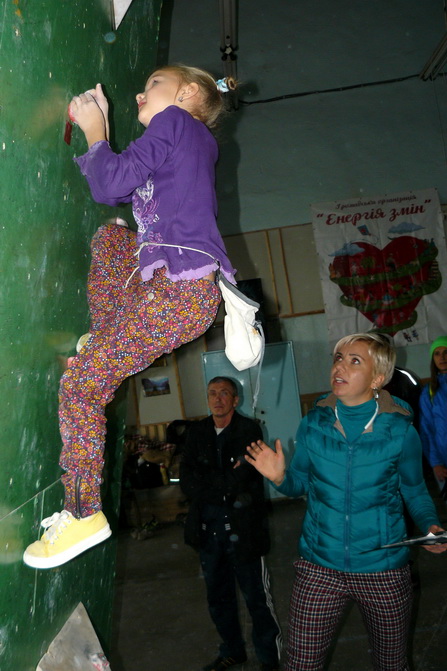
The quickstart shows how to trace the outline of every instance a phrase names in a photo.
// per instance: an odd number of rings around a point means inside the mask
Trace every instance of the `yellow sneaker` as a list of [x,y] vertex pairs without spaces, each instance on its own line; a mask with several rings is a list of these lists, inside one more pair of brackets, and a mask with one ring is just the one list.
[[40,540],[33,543],[25,550],[23,557],[24,563],[31,567],[43,569],[56,567],[65,563],[90,548],[108,538],[111,534],[111,530],[106,518],[101,511],[85,518],[77,519],[69,512],[64,510],[60,513],[55,513],[52,517],[44,519],[41,524],[45,531]]

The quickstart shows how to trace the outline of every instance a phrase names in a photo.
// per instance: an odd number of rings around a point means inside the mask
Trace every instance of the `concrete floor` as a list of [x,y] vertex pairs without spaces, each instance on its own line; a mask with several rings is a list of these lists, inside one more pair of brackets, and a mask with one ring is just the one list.
[[[113,648],[109,657],[112,671],[197,671],[215,658],[219,640],[207,612],[204,585],[195,551],[183,544],[183,529],[180,523],[170,523],[158,529],[153,537],[145,540],[134,540],[129,530],[121,530],[118,545],[118,561],[113,626]],[[418,548],[413,555],[413,572],[416,580],[414,618],[411,637],[412,671],[447,671],[447,553],[437,556]],[[296,557],[296,543],[305,508],[304,500],[275,501],[270,517],[272,549],[267,559],[272,581],[272,590],[277,613],[285,637],[287,631],[287,612],[294,574],[293,563]],[[371,671],[366,633],[357,609],[353,606],[346,614],[335,643],[327,668],[331,671]],[[259,668],[250,643],[250,618],[241,604],[241,617],[246,635],[249,662],[234,668],[240,671],[254,671]],[[443,525],[447,528],[447,506],[439,499],[436,488],[431,488]]]

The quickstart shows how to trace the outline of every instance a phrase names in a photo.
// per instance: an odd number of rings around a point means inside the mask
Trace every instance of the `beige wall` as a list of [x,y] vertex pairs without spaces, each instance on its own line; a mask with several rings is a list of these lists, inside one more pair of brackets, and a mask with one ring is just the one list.
[[265,300],[265,310],[267,315],[285,317],[321,312],[324,308],[318,269],[317,258],[311,223],[229,236],[225,237],[225,242],[229,256],[238,271],[237,280],[261,278]]
[[[316,250],[311,223],[228,236],[224,238],[228,254],[237,270],[236,280],[261,278],[264,297],[264,309],[268,322],[268,331],[275,334],[272,340],[288,340],[293,341],[300,394],[305,395],[327,390],[330,353]],[[141,382],[137,378],[137,386],[140,397],[139,404],[142,408],[140,423],[146,424],[170,421],[174,419],[199,417],[207,414],[206,398],[201,359],[201,352],[224,349],[222,324],[225,311],[221,305],[215,324],[206,334],[194,342],[182,347],[168,358],[170,374],[178,380],[177,391],[171,386],[172,394],[161,399],[141,399]],[[424,379],[428,375],[427,344],[398,349],[397,365],[408,367]],[[132,408],[129,413],[129,423],[134,424],[135,412]],[[135,400],[129,402],[135,406]],[[147,375],[147,371],[139,376]]]

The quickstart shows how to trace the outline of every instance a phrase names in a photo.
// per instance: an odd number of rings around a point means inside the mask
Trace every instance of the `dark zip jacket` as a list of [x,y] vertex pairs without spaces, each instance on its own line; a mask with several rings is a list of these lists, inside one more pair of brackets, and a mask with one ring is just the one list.
[[[266,554],[269,548],[269,539],[263,477],[244,459],[247,445],[262,438],[262,430],[257,422],[234,412],[231,422],[217,437],[214,422],[212,417],[193,423],[189,429],[180,465],[180,487],[191,503],[185,526],[185,542],[198,550],[205,542],[207,522],[213,510],[227,515],[230,528],[228,532],[234,544],[237,559],[242,562],[248,562]],[[233,468],[239,460],[240,466]]]

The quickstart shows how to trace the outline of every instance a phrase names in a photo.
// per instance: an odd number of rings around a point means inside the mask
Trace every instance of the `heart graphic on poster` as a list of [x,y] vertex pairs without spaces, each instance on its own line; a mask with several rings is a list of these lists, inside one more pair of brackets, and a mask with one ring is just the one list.
[[336,255],[329,267],[330,279],[339,286],[343,294],[340,299],[343,305],[357,309],[378,329],[391,335],[400,330],[411,327],[417,320],[416,306],[424,295],[437,291],[441,285],[442,279],[436,259],[438,250],[433,240],[421,240],[412,236],[402,236],[394,239],[382,249],[363,241],[352,243],[353,252]]

